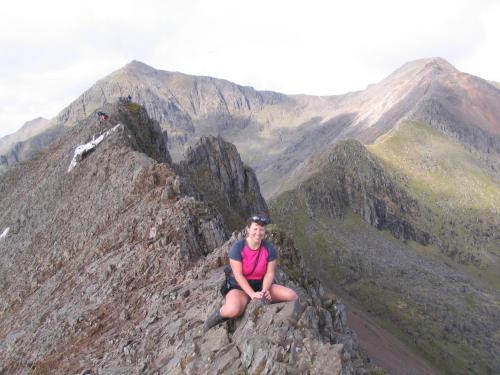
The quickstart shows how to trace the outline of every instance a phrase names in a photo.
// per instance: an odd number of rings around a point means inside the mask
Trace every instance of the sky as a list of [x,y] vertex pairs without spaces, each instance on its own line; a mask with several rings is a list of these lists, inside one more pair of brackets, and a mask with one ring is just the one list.
[[157,69],[222,78],[243,85],[290,94],[333,95],[362,89],[383,79],[406,62],[422,58],[443,57],[461,71],[500,83],[500,1],[492,0],[349,1],[213,0],[209,1],[173,0],[110,1],[100,0],[72,1],[44,0],[15,0],[2,5],[3,19],[0,28],[0,138],[15,131],[27,121],[40,116],[50,119],[100,79],[134,59],[141,61]]

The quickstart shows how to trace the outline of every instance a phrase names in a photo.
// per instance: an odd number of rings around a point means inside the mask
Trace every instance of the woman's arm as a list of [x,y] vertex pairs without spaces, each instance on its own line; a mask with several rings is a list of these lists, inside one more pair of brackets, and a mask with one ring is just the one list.
[[230,259],[230,265],[234,276],[237,282],[246,294],[252,299],[260,299],[264,296],[262,292],[255,292],[250,285],[245,277],[242,272],[242,263],[236,260]]
[[275,276],[276,260],[273,260],[267,264],[267,270],[263,280],[263,287],[262,292],[264,293],[264,297],[270,301],[271,297],[269,291],[273,283],[274,277]]

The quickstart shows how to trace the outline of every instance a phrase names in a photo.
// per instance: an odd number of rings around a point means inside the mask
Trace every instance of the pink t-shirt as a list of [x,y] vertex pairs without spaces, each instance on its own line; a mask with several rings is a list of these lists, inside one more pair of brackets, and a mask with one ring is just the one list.
[[267,263],[277,259],[276,251],[273,245],[267,241],[262,241],[260,248],[257,250],[252,250],[248,245],[245,240],[240,240],[233,245],[229,252],[229,258],[235,260],[242,262],[242,268],[243,274],[247,280],[262,280],[267,271]]

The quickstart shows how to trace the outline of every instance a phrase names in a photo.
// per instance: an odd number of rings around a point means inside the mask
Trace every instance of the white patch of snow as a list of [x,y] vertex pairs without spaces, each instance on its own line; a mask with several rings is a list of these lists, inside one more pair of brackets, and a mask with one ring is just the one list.
[[81,156],[89,151],[93,149],[113,132],[122,124],[117,124],[112,128],[101,134],[96,138],[93,137],[92,141],[82,145],[77,146],[74,153],[74,156],[70,164],[67,172],[69,173],[76,165],[79,160],[81,160]]
[[10,228],[11,227],[7,227],[0,236],[0,238],[2,238],[6,237],[9,232]]

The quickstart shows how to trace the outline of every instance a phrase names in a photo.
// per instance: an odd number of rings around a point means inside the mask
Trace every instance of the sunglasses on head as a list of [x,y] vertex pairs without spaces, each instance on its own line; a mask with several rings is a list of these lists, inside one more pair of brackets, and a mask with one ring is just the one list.
[[270,223],[270,219],[264,216],[254,215],[249,218],[250,221],[255,222],[262,225],[266,225]]

